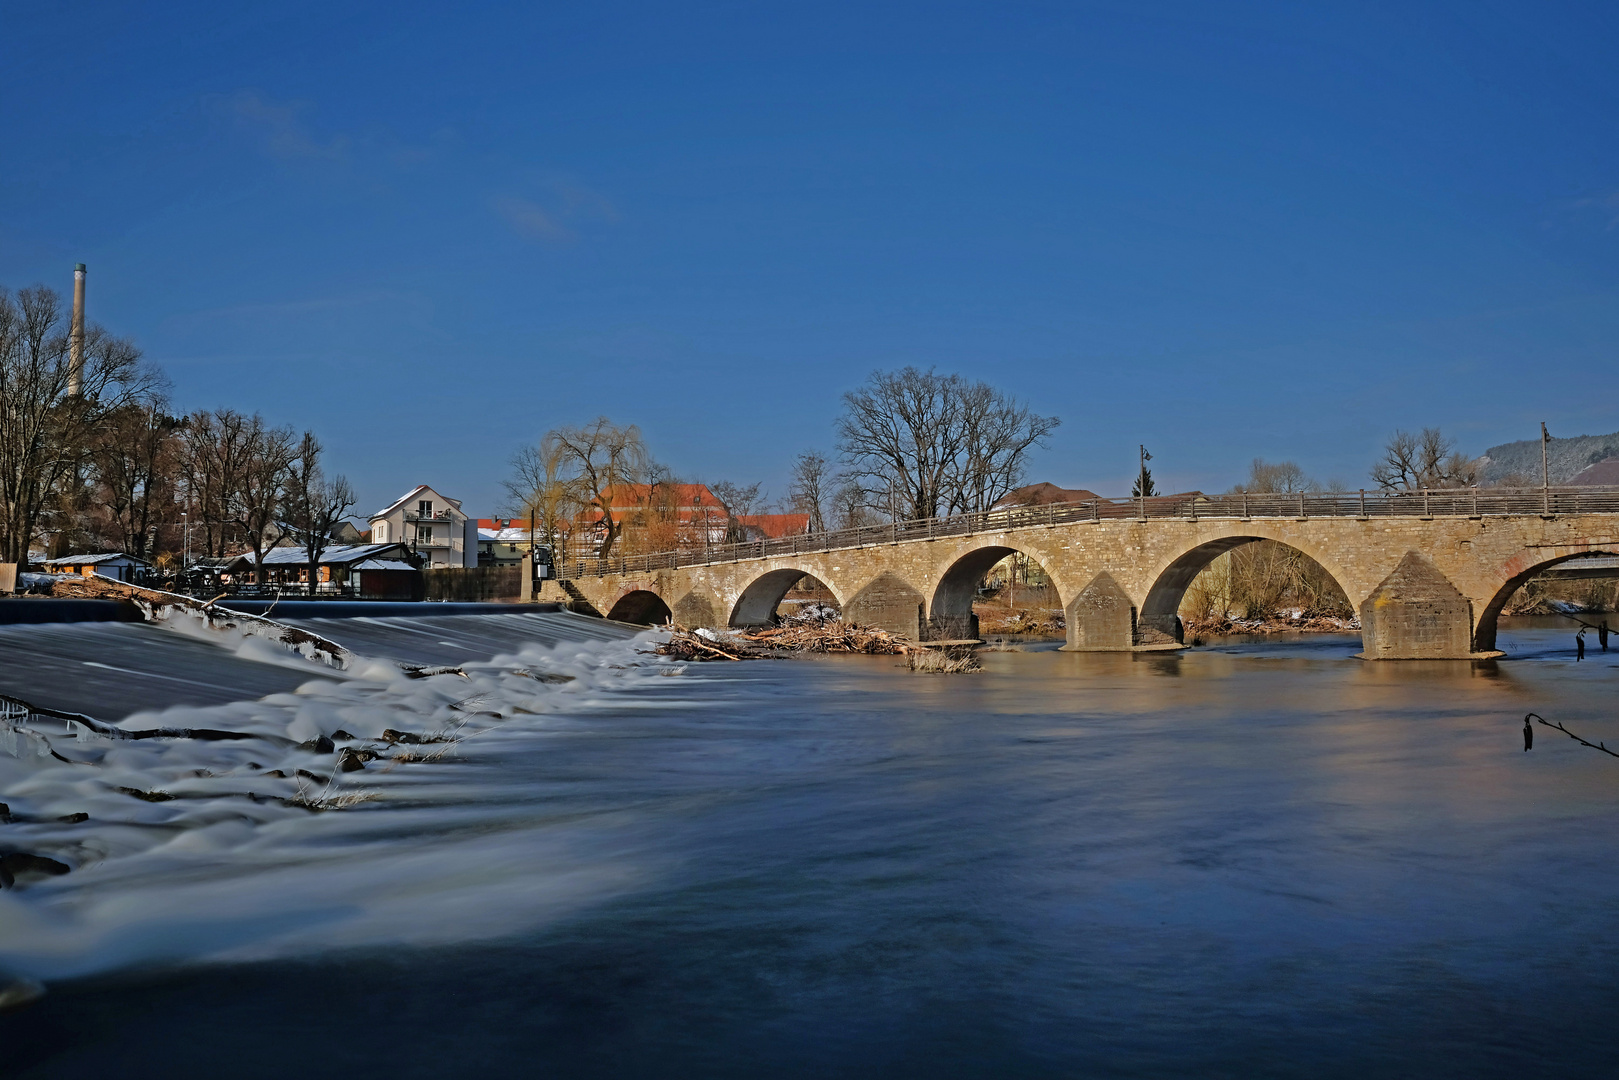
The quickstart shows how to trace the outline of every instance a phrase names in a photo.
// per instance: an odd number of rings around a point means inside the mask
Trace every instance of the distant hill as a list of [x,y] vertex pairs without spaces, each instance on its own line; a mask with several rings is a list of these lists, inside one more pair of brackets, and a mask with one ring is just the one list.
[[[1619,433],[1604,435],[1551,439],[1547,445],[1547,458],[1550,482],[1554,484],[1564,483],[1589,466],[1606,458],[1619,456]],[[1541,443],[1537,438],[1504,444],[1489,448],[1479,460],[1483,470],[1482,479],[1485,484],[1498,483],[1515,474],[1524,477],[1533,485],[1541,482]]]

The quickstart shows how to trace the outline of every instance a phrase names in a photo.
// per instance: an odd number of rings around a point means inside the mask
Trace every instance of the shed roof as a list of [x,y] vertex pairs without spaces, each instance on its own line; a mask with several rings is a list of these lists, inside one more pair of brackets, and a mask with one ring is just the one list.
[[43,561],[42,565],[109,565],[122,563],[145,566],[152,565],[146,561],[122,552],[73,555]]
[[[346,565],[363,560],[403,552],[405,546],[400,543],[383,543],[385,544],[335,545],[327,547],[319,560],[319,565]],[[302,566],[308,563],[307,551],[301,547],[277,547],[266,552],[263,561],[265,566]],[[239,561],[245,561],[246,565],[253,566],[252,555],[248,553],[239,557]]]
[[409,571],[416,569],[409,564],[398,560],[368,559],[350,567],[354,570],[372,570]]

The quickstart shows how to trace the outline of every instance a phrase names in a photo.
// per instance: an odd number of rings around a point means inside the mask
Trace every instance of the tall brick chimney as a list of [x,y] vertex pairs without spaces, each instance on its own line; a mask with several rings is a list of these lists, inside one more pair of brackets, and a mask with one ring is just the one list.
[[70,397],[81,396],[84,370],[84,317],[86,274],[86,265],[76,263],[74,279],[74,293],[70,337],[70,359],[68,393]]

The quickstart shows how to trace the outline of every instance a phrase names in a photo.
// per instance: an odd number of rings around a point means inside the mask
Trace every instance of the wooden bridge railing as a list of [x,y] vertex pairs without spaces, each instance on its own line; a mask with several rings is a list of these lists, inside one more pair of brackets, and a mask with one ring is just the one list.
[[575,560],[558,567],[560,578],[572,579],[628,573],[963,536],[1045,525],[1097,523],[1104,520],[1175,520],[1281,518],[1299,520],[1321,517],[1359,519],[1402,517],[1428,518],[1453,517],[1469,518],[1600,513],[1619,513],[1619,488],[1480,489],[1470,488],[1395,492],[1319,492],[1288,494],[1237,494],[1108,499],[1009,508],[937,518],[913,520],[683,551],[600,559]]

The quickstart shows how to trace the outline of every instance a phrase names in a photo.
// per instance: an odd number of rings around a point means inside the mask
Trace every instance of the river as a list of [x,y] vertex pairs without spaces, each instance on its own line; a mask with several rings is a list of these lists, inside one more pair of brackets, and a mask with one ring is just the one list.
[[[340,783],[381,797],[326,814],[257,805],[233,795],[266,752],[243,744],[113,746],[102,764],[135,786],[190,791],[193,798],[146,804],[43,769],[0,774],[0,797],[53,814],[84,806],[84,869],[0,895],[0,968],[43,980],[47,996],[0,1019],[5,1076],[1117,1076],[1122,1077],[1609,1076],[1619,1047],[1619,761],[1539,727],[1533,752],[1522,752],[1522,716],[1532,709],[1592,740],[1619,741],[1617,650],[1574,663],[1567,621],[1503,620],[1504,663],[1361,663],[1356,637],[1234,639],[1183,654],[1085,655],[1038,646],[983,654],[985,671],[966,676],[913,675],[887,656],[677,666],[639,653],[646,640],[557,642],[504,653],[468,678],[321,680],[257,703],[174,707],[164,721],[307,732],[462,723],[477,731],[444,760],[357,772]],[[554,685],[510,673],[519,668],[574,676]]]

